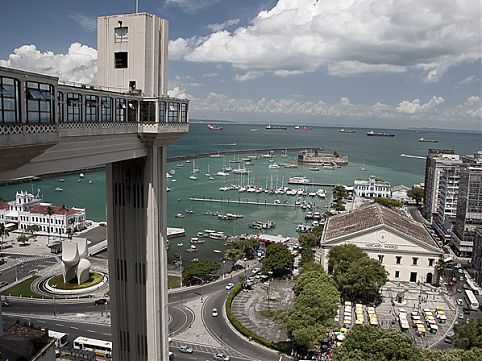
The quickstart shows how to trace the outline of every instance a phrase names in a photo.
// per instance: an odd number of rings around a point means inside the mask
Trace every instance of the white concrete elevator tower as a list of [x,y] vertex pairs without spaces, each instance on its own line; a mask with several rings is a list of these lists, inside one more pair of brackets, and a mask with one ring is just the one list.
[[98,17],[98,37],[97,84],[114,89],[127,89],[140,92],[143,96],[154,97],[166,94],[167,80],[166,68],[167,64],[168,34],[168,21],[147,13],[137,13]]
[[[165,171],[168,139],[155,132],[150,136],[144,136],[143,140],[147,148],[147,156],[140,158],[107,164],[107,197],[110,291],[112,315],[112,336],[114,348],[114,359],[118,361],[147,360],[168,360],[167,264],[166,241],[167,236],[166,213]],[[131,93],[141,95],[144,100],[138,109],[129,103],[130,110],[140,113],[140,120],[153,117],[159,122],[166,109],[165,99],[158,98],[166,93],[166,75],[168,22],[146,12],[102,17],[98,18],[98,57],[97,84],[103,87],[127,90]]]

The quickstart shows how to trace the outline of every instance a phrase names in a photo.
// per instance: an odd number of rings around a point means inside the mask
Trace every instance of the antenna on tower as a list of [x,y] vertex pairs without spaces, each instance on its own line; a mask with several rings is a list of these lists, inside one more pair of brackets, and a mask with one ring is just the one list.
[[139,0],[136,0],[136,11],[134,12],[138,13],[139,11]]

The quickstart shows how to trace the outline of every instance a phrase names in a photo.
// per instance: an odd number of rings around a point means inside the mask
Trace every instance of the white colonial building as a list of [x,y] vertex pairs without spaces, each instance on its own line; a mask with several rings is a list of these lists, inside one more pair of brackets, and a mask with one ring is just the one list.
[[366,207],[355,210],[349,213],[333,216],[327,220],[322,237],[320,247],[316,253],[316,259],[328,270],[328,255],[331,247],[343,244],[354,244],[363,250],[371,257],[381,262],[389,274],[389,280],[393,281],[433,283],[436,263],[443,254],[441,249],[422,225],[401,215],[394,211],[378,204],[373,204]]
[[[25,191],[17,191],[15,200],[8,202],[0,201],[0,222],[7,224],[16,224],[19,230],[25,230],[28,226],[35,225],[40,227],[38,234],[49,234],[55,236],[67,237],[67,228],[73,227],[74,230],[78,231],[86,228],[85,222],[86,220],[85,209],[61,206],[56,206],[49,203],[42,203],[39,195],[34,195]],[[51,214],[49,216],[49,209]]]
[[412,201],[410,197],[408,197],[408,193],[411,189],[411,188],[404,185],[398,185],[393,187],[391,191],[392,193],[391,198],[399,201],[403,203],[408,203]]
[[367,179],[356,179],[354,182],[354,191],[356,196],[371,198],[382,197],[391,197],[391,188],[390,183],[383,180],[375,176],[371,176]]

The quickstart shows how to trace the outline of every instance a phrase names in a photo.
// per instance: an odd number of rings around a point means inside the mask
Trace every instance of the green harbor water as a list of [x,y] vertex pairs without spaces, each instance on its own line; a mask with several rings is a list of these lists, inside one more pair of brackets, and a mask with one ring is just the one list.
[[[367,129],[356,129],[356,133],[340,133],[338,128],[315,127],[309,131],[291,129],[285,130],[265,130],[264,126],[244,124],[223,124],[223,131],[209,131],[205,124],[190,124],[190,132],[168,147],[168,157],[184,155],[253,149],[287,148],[294,147],[323,147],[328,151],[349,155],[349,165],[338,169],[313,171],[308,167],[269,169],[268,165],[272,163],[296,163],[297,153],[277,151],[272,158],[260,158],[245,166],[249,171],[249,182],[257,187],[277,188],[282,186],[299,187],[287,185],[288,177],[305,176],[313,182],[327,184],[352,184],[355,178],[375,175],[389,181],[392,186],[402,184],[409,186],[423,182],[424,172],[424,159],[401,157],[401,153],[425,157],[428,148],[454,149],[459,154],[472,154],[481,147],[481,133],[459,133],[436,131],[397,130],[395,138],[366,136]],[[248,176],[231,174],[227,177],[215,176],[225,165],[235,168],[243,164],[229,162],[245,157],[249,154],[227,155],[221,158],[200,158],[188,163],[184,161],[168,162],[168,170],[175,170],[173,177],[166,180],[171,190],[168,194],[168,226],[186,228],[186,237],[172,239],[169,254],[171,259],[176,252],[181,252],[183,260],[198,259],[218,259],[222,254],[213,250],[224,250],[224,241],[207,239],[205,243],[198,245],[198,252],[190,253],[183,251],[190,247],[190,238],[205,229],[223,231],[227,235],[261,232],[250,229],[248,225],[254,221],[274,221],[276,227],[263,233],[297,236],[296,227],[298,223],[306,223],[304,219],[305,210],[300,207],[265,206],[264,202],[273,203],[276,198],[282,203],[294,204],[298,196],[270,195],[263,193],[240,193],[234,190],[222,192],[218,189],[225,184],[248,183]],[[81,179],[78,174],[44,179],[30,183],[0,186],[0,199],[13,200],[16,190],[40,191],[44,201],[59,205],[86,208],[87,218],[98,221],[105,220],[106,209],[105,198],[105,171],[85,172],[85,178]],[[305,197],[305,201],[315,203],[318,211],[324,212],[331,199],[331,187],[323,186],[328,196],[324,200],[317,197]],[[236,220],[221,220],[214,216],[205,214],[209,212],[232,213],[245,216]],[[231,203],[216,203],[192,201],[189,197],[222,199]],[[428,139],[437,139],[439,143],[424,143],[417,141],[421,137]],[[261,205],[236,204],[232,201],[256,201]],[[197,180],[188,179],[194,167],[198,169]],[[308,192],[321,187],[307,187]],[[206,176],[208,167],[213,179]],[[64,191],[56,192],[55,187],[61,187]],[[192,214],[185,213],[187,208],[192,209]],[[179,212],[185,218],[175,218]],[[58,182],[61,177],[65,182]]]

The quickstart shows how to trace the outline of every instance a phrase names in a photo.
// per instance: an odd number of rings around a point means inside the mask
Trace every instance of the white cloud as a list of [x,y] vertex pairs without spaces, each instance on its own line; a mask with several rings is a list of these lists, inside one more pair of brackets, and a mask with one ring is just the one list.
[[168,6],[172,6],[181,8],[184,11],[188,13],[194,13],[201,9],[210,7],[211,6],[220,1],[221,0],[166,0],[165,3]]
[[235,75],[235,80],[238,81],[245,81],[255,79],[263,75],[263,72],[255,71],[251,71],[249,72],[244,73],[246,74],[238,75],[240,74]]
[[179,87],[175,87],[167,91],[168,96],[177,98],[186,99],[191,99],[192,97],[192,96],[186,93],[184,89],[182,89]]
[[240,20],[238,19],[231,19],[221,23],[211,24],[207,25],[207,28],[212,31],[215,32],[221,31],[222,30],[228,27],[238,24]]
[[431,82],[438,81],[450,67],[461,63],[477,61],[481,56],[481,11],[480,0],[455,1],[451,0],[426,1],[412,0],[401,1],[371,0],[355,1],[351,0],[323,1],[291,0],[279,0],[272,9],[262,11],[247,25],[228,32],[223,27],[206,37],[196,37],[189,39],[177,39],[171,42],[171,47],[175,49],[172,59],[183,59],[194,62],[205,62],[230,63],[233,67],[247,71],[265,71],[282,76],[314,71],[326,67],[331,74],[340,76],[355,74],[378,73],[400,73],[410,70],[420,74],[420,81]]
[[478,81],[480,79],[474,74],[462,80],[457,83],[459,85],[467,85]]
[[73,13],[68,16],[75,21],[83,28],[87,31],[90,32],[95,32],[97,29],[97,20],[95,17],[91,17],[81,14],[77,13]]
[[415,99],[412,101],[405,100],[400,103],[396,109],[398,112],[407,114],[412,115],[424,112],[433,111],[437,106],[445,101],[442,97],[433,96],[429,101],[425,103],[421,103],[420,99]]
[[464,101],[464,106],[468,106],[481,105],[481,98],[478,96],[469,96],[465,102]]
[[94,49],[79,43],[72,43],[69,48],[67,54],[56,54],[50,51],[41,52],[35,45],[24,45],[14,50],[13,54],[9,55],[8,60],[0,60],[0,66],[9,67],[58,77],[62,80],[90,84],[94,83],[97,64],[97,51]]

